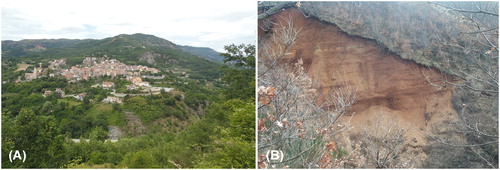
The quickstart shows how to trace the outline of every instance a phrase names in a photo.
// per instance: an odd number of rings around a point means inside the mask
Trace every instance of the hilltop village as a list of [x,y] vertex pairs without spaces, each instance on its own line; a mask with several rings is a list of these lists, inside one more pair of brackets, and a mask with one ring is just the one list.
[[[140,65],[127,65],[115,59],[107,59],[107,57],[102,58],[88,57],[83,60],[82,64],[75,65],[68,68],[66,66],[66,59],[62,59],[50,61],[48,68],[43,68],[40,62],[38,67],[33,68],[33,73],[24,73],[24,81],[29,81],[44,77],[62,77],[68,80],[69,83],[72,83],[93,78],[104,76],[116,77],[117,76],[123,76],[125,80],[132,84],[126,85],[127,90],[138,90],[143,93],[135,94],[116,93],[115,89],[115,83],[105,81],[101,83],[90,86],[96,88],[110,89],[113,96],[109,96],[101,102],[122,103],[122,98],[128,95],[142,95],[159,94],[162,89],[169,93],[174,88],[155,87],[151,86],[149,82],[143,81],[141,77],[155,79],[163,79],[165,75],[157,76],[151,76],[160,73],[158,69]],[[51,95],[53,92],[58,93],[63,97],[73,97],[81,101],[85,97],[86,93],[74,94],[65,94],[63,90],[58,88],[53,91],[49,90],[45,90],[43,96]],[[17,82],[23,81],[21,77],[19,77]]]
[[47,69],[43,69],[41,63],[37,69],[35,66],[33,73],[25,73],[25,79],[30,80],[42,77],[47,75],[48,68],[49,69],[55,72],[49,74],[50,77],[58,76],[60,75],[64,77],[72,82],[79,81],[83,79],[87,80],[92,77],[107,76],[113,76],[122,75],[129,77],[139,76],[143,73],[148,73],[155,74],[161,72],[157,69],[145,66],[139,65],[127,65],[115,59],[101,59],[94,57],[86,57],[81,65],[72,66],[70,69],[63,69],[61,66],[66,64],[66,59],[55,60],[51,61]]

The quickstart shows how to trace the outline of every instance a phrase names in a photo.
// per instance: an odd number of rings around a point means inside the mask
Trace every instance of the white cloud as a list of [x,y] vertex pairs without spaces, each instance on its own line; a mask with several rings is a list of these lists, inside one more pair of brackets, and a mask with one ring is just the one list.
[[150,0],[132,1],[109,1],[95,0],[67,1],[11,0],[3,0],[2,5],[2,39],[11,39],[18,40],[23,39],[46,38],[90,38],[99,39],[122,34],[142,33],[155,35],[182,45],[187,44],[197,44],[219,50],[225,45],[233,43],[254,43],[257,19],[256,2],[251,0],[239,1],[205,1],[201,0],[193,1],[154,1]]

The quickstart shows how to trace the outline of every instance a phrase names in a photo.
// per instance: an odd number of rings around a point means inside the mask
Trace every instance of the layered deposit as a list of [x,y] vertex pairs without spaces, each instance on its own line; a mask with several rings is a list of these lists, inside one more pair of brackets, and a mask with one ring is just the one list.
[[[300,29],[296,42],[289,51],[283,61],[293,63],[299,59],[303,60],[305,69],[314,82],[314,86],[320,94],[327,95],[335,88],[343,86],[353,86],[357,88],[357,99],[347,115],[342,118],[344,122],[350,121],[351,129],[335,137],[343,145],[354,155],[358,154],[358,161],[363,162],[363,153],[356,153],[356,148],[363,145],[359,139],[360,134],[367,129],[373,128],[375,121],[382,117],[388,118],[394,123],[390,126],[396,126],[406,130],[405,136],[404,153],[399,157],[407,157],[413,161],[412,166],[420,167],[427,157],[423,150],[428,144],[429,137],[432,133],[432,127],[447,122],[458,120],[456,112],[453,108],[451,102],[453,87],[449,86],[439,87],[431,85],[429,81],[440,79],[446,79],[445,75],[436,70],[402,58],[381,45],[377,41],[347,34],[336,26],[306,15],[297,8],[288,8],[259,22],[259,25],[270,25],[277,28],[281,25],[287,25],[286,21],[290,20],[295,28]],[[271,37],[262,27],[259,31],[259,42]],[[429,80],[425,76],[433,78]]]

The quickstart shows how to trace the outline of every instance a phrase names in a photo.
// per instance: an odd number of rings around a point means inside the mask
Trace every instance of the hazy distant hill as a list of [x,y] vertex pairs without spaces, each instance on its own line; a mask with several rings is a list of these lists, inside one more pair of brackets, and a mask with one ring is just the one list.
[[201,57],[206,58],[213,61],[219,62],[223,62],[224,57],[220,55],[220,53],[210,48],[206,47],[201,47],[183,46],[178,46],[181,50],[192,54],[195,55],[197,55]]

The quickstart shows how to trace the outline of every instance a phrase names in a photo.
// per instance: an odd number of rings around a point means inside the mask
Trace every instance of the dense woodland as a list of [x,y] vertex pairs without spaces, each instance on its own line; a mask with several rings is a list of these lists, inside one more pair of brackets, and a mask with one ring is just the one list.
[[[7,168],[251,168],[255,167],[254,93],[255,47],[251,45],[227,45],[224,64],[218,64],[168,47],[169,43],[164,40],[149,37],[121,38],[124,42],[120,42],[118,37],[116,41],[101,41],[87,40],[77,43],[58,42],[53,50],[49,44],[45,44],[47,51],[39,52],[20,50],[3,51],[4,55],[2,66],[2,167]],[[68,65],[80,64],[83,56],[106,55],[129,64],[141,64],[159,68],[166,77],[161,80],[152,80],[145,78],[144,81],[163,82],[157,85],[176,89],[172,92],[161,91],[159,95],[139,96],[125,96],[123,104],[98,102],[110,94],[109,90],[89,87],[99,82],[108,81],[116,83],[116,91],[134,93],[124,87],[127,82],[121,76],[111,77],[106,76],[70,83],[65,78],[47,77],[17,83],[13,81],[31,70],[17,71],[17,63],[24,62],[30,64],[47,62],[53,59],[68,57]],[[167,63],[155,65],[136,59],[141,53],[152,50],[176,60],[175,64]],[[82,101],[72,98],[62,97],[57,93],[43,97],[44,90],[62,88],[67,94],[88,93]],[[9,150],[25,150],[27,154],[26,162],[10,162],[8,156]],[[122,128],[123,136],[116,142],[107,142],[111,126]],[[190,73],[190,78],[182,78],[171,70],[176,69]],[[141,125],[133,124],[129,114],[136,116]],[[122,48],[127,45],[146,48]],[[73,143],[72,139],[81,139]],[[50,39],[44,42],[50,44]]]

